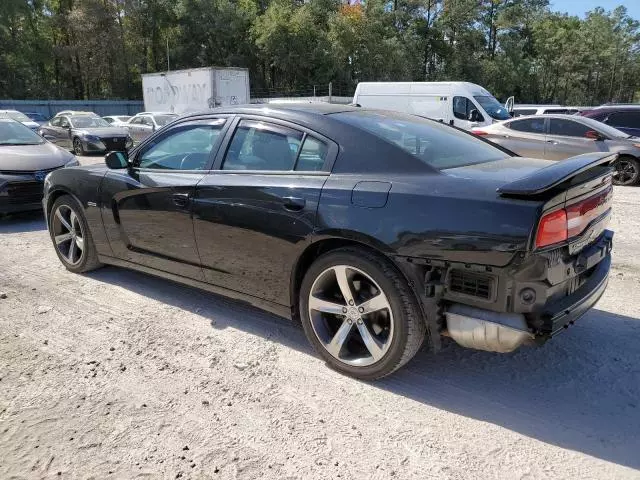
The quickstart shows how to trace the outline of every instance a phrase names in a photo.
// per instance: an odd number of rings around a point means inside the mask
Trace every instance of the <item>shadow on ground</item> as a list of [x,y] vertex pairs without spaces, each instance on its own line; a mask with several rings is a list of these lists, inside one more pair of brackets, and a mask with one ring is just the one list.
[[32,232],[46,229],[46,225],[43,212],[39,210],[34,211],[15,213],[7,215],[0,215],[0,234],[8,234],[15,233]]
[[[640,469],[640,320],[594,309],[567,332],[540,348],[524,348],[512,354],[502,355],[462,349],[450,341],[437,356],[422,350],[407,367],[373,385],[377,387],[450,412],[498,425],[544,442],[580,452],[626,466]],[[148,297],[196,313],[209,319],[214,328],[221,329],[230,326],[264,337],[311,355],[312,351],[301,329],[290,321],[263,312],[247,305],[194,289],[131,271],[109,267],[89,274],[92,278],[126,288]]]

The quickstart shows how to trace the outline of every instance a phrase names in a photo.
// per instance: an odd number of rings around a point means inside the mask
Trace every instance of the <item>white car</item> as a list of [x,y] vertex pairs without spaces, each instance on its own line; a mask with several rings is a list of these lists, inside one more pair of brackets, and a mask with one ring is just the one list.
[[24,114],[16,110],[0,110],[0,118],[7,118],[18,121],[29,128],[33,131],[37,133],[41,125],[32,120]]
[[113,115],[111,116],[107,116],[101,117],[106,121],[112,126],[117,127],[124,127],[128,126],[128,122],[132,117],[128,115]]
[[133,139],[134,143],[139,143],[152,134],[152,133],[178,118],[177,114],[166,112],[141,112],[130,118],[125,126],[127,127],[130,135]]
[[64,111],[57,112],[54,117],[76,115],[87,115],[96,117],[100,117],[95,112],[87,111],[62,110]]

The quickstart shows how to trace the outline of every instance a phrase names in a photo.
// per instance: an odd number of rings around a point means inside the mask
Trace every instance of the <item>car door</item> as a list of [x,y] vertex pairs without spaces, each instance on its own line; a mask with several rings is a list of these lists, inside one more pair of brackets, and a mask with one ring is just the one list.
[[135,144],[138,144],[140,141],[140,127],[142,119],[138,116],[135,116],[128,122],[127,127],[129,134],[133,139]]
[[546,119],[542,117],[527,117],[506,122],[501,126],[495,126],[496,131],[491,130],[491,134],[488,139],[524,157],[537,158],[544,158],[545,151],[546,129]]
[[[480,112],[479,107],[469,98],[462,96],[454,96],[452,103],[453,115],[454,119],[449,123],[459,128],[469,130],[484,122],[484,118]],[[471,120],[472,110],[478,112],[475,122]]]
[[289,284],[293,266],[298,256],[308,244],[314,228],[320,194],[338,150],[334,142],[302,127],[270,119],[250,116],[236,119],[233,130],[228,133],[227,147],[219,152],[215,171],[208,175],[197,185],[194,203],[194,231],[206,281],[216,285],[283,305],[289,305]]
[[199,280],[204,280],[193,233],[192,214],[192,200],[196,185],[211,166],[227,122],[227,118],[211,118],[204,120],[194,120],[178,124],[150,141],[144,147],[133,154],[130,168],[109,171],[103,181],[101,197],[105,229],[114,255],[119,258],[159,270]]
[[46,124],[41,127],[42,136],[54,144],[59,145],[60,139],[58,135],[58,130],[60,129],[60,125],[61,117],[55,117]]
[[155,130],[155,125],[153,120],[151,116],[146,115],[141,117],[141,122],[138,127],[139,129],[139,140],[142,141],[151,135]]
[[587,137],[587,133],[594,130],[592,127],[568,118],[550,118],[545,145],[545,159],[554,160],[560,160],[577,155],[599,151],[607,151],[607,147],[604,141],[595,140]]
[[56,128],[56,132],[55,135],[58,140],[57,144],[64,148],[71,149],[72,147],[72,132],[71,134],[72,125],[69,117],[64,116],[60,118],[59,128]]
[[614,112],[604,119],[604,123],[605,123],[630,135],[640,137],[640,108],[636,111],[628,111]]

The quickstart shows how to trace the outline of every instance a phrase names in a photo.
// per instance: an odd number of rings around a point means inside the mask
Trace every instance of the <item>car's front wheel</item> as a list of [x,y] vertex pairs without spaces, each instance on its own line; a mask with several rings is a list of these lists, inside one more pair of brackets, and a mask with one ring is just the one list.
[[378,255],[356,248],[346,248],[327,253],[316,260],[307,271],[301,286],[299,303],[301,320],[307,337],[316,350],[331,367],[343,373],[365,380],[374,380],[390,374],[408,362],[419,349],[424,339],[426,328],[415,298],[407,282],[388,260]]
[[76,137],[73,141],[73,151],[75,155],[79,156],[83,156],[85,153],[84,148],[80,139]]
[[616,185],[620,185],[627,186],[636,184],[640,178],[640,164],[637,159],[629,156],[620,156],[613,164],[614,171],[613,178],[613,183]]
[[93,240],[81,207],[75,199],[68,195],[63,195],[55,200],[49,213],[49,232],[59,259],[67,269],[75,273],[86,272],[98,268],[103,265],[99,262]]

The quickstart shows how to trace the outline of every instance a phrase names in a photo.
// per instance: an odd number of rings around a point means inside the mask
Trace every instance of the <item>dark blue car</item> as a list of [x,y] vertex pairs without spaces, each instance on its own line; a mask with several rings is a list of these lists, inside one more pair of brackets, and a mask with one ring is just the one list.
[[595,119],[609,125],[630,135],[636,136],[640,137],[640,105],[609,105],[599,107],[581,112],[580,115]]

